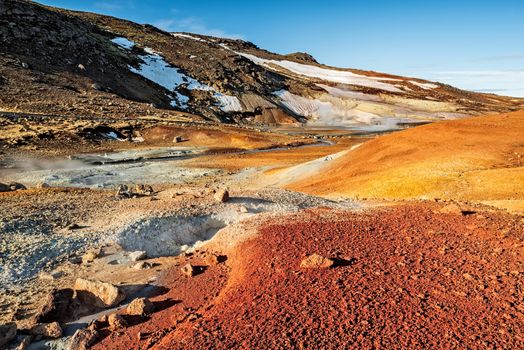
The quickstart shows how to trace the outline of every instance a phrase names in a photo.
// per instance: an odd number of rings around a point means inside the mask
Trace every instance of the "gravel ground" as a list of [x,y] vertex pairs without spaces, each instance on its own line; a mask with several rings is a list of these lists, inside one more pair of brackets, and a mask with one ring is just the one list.
[[[227,253],[227,266],[211,266],[203,273],[189,280],[181,276],[179,269],[174,269],[162,279],[170,291],[156,300],[177,299],[177,304],[156,314],[149,320],[132,326],[122,333],[109,334],[96,345],[94,349],[127,349],[136,347],[157,349],[308,348],[337,349],[341,348],[434,349],[491,348],[515,349],[524,347],[524,307],[522,303],[524,232],[522,218],[498,212],[483,212],[467,215],[439,213],[439,205],[422,203],[356,213],[329,209],[312,209],[270,221],[258,228],[259,234]],[[335,268],[324,270],[307,270],[299,267],[302,259],[313,252],[338,260]],[[203,263],[198,254],[187,259],[196,266]],[[137,331],[149,335],[137,342]]]

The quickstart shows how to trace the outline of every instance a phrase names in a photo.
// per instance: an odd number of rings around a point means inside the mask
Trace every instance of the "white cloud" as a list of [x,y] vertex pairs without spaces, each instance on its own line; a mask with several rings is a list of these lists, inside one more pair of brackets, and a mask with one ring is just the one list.
[[207,27],[199,18],[193,17],[185,17],[187,18],[173,19],[160,19],[152,24],[156,26],[161,29],[171,32],[175,32],[180,31],[219,37],[234,39],[244,39],[244,36],[240,34],[228,33],[220,29],[212,28]]
[[461,70],[459,71],[443,71],[426,74],[426,78],[455,86],[463,89],[481,92],[486,92],[515,97],[524,97],[524,70]]

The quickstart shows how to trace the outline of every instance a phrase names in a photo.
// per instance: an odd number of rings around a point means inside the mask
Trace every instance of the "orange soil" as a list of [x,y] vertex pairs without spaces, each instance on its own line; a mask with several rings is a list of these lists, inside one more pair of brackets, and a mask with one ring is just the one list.
[[[157,126],[144,131],[144,138],[151,144],[158,145],[167,144],[171,146],[175,145],[179,146],[202,147],[230,149],[232,148],[239,149],[250,149],[270,147],[289,144],[294,142],[311,143],[314,141],[282,134],[278,134],[241,128],[230,126],[207,126],[185,127]],[[183,142],[176,144],[173,143],[173,137],[181,135]]]
[[237,154],[215,154],[196,158],[188,161],[186,165],[191,167],[208,168],[221,168],[231,170],[235,170],[253,167],[287,167],[323,157],[327,155],[341,151],[349,147],[354,144],[363,142],[363,138],[345,138],[337,140],[335,145],[294,148],[264,152]]
[[459,120],[439,122],[387,135],[367,142],[360,147],[337,159],[327,165],[322,172],[299,179],[287,187],[291,189],[326,196],[345,196],[365,198],[399,198],[403,199],[416,198],[448,198],[489,202],[508,207],[524,209],[524,111],[511,113],[476,117]]

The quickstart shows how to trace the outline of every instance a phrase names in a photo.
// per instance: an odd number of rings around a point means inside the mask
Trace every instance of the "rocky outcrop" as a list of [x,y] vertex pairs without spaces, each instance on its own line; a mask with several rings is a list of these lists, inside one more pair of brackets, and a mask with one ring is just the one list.
[[115,306],[125,299],[125,295],[118,287],[111,284],[99,281],[92,281],[80,278],[76,280],[74,287],[77,297],[82,303],[101,308],[107,308]]

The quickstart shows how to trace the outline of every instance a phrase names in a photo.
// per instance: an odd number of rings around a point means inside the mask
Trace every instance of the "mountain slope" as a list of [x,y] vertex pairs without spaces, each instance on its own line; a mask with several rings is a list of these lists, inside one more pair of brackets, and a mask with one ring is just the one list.
[[248,42],[183,33],[169,33],[147,24],[143,25],[106,16],[57,9],[22,0],[7,0],[0,3],[0,110],[7,112],[115,117],[159,116],[238,123],[286,123],[305,122],[324,125],[371,126],[376,128],[393,127],[399,122],[407,122],[454,118],[480,112],[517,110],[524,107],[524,100],[463,91],[443,84],[373,72],[329,67],[319,64],[309,55],[302,53],[279,55],[263,50]]

